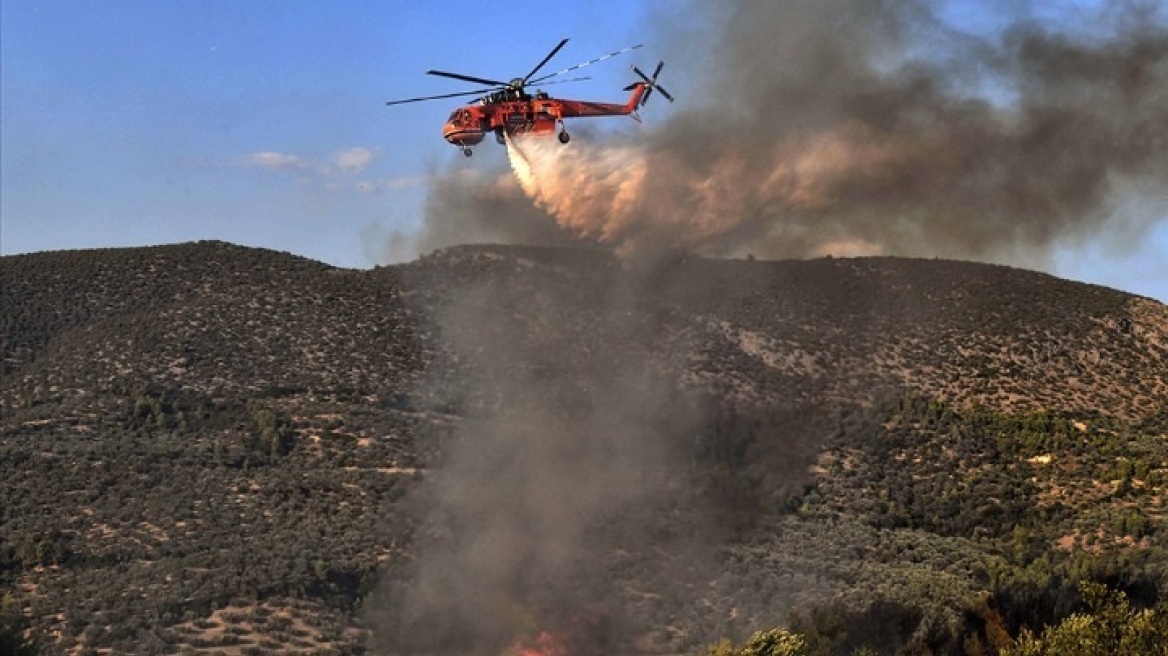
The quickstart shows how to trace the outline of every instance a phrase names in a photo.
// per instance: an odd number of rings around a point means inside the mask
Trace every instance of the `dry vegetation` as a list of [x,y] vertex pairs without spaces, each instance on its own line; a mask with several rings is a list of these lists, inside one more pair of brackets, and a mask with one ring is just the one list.
[[[14,256],[0,258],[0,348],[4,356],[0,408],[0,568],[5,626],[26,630],[41,653],[364,653],[378,612],[370,597],[381,579],[407,577],[418,532],[432,529],[409,492],[436,467],[467,416],[507,403],[504,381],[526,376],[549,381],[569,394],[628,362],[669,375],[704,422],[670,507],[635,508],[609,526],[650,525],[657,536],[709,530],[702,543],[717,566],[700,582],[677,580],[670,566],[688,557],[650,540],[601,557],[579,576],[608,580],[628,623],[630,651],[680,654],[712,640],[792,621],[818,644],[841,650],[868,643],[957,654],[1070,612],[1078,579],[1103,580],[1151,603],[1168,584],[1168,308],[1152,301],[1027,271],[969,263],[887,258],[770,262],[676,259],[630,268],[601,253],[533,248],[455,248],[398,267],[346,272],[284,254],[214,243]],[[480,343],[523,344],[531,357],[482,362],[453,347],[471,337]],[[449,298],[483,284],[494,290],[468,321],[449,321]]]

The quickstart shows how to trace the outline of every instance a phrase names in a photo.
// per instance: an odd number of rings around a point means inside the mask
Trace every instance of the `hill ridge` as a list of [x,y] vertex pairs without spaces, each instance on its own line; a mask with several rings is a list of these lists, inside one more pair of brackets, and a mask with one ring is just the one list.
[[126,652],[196,651],[505,652],[533,625],[603,637],[610,642],[579,646],[578,653],[692,654],[701,643],[784,623],[790,611],[804,611],[807,630],[881,625],[891,646],[925,639],[935,653],[960,653],[961,645],[1067,613],[1077,576],[1155,590],[1167,565],[1168,306],[1113,290],[998,265],[925,259],[714,260],[676,255],[628,264],[603,251],[487,245],[446,248],[413,262],[364,270],[340,269],[283,253],[204,242],[169,246],[1,257],[0,497],[0,580],[49,654],[108,648]]

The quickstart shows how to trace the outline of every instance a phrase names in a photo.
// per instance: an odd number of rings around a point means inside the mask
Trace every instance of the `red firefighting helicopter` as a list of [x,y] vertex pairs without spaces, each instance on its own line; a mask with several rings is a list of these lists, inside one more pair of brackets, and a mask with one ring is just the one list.
[[547,85],[584,80],[591,78],[553,79],[584,67],[641,47],[634,45],[550,74],[534,77],[569,41],[566,37],[557,44],[546,57],[524,77],[503,81],[429,69],[426,74],[457,79],[492,86],[472,91],[388,101],[387,106],[431,100],[484,94],[477,101],[454,110],[443,127],[443,137],[469,157],[473,154],[472,148],[483,140],[487,133],[493,132],[499,144],[504,144],[507,135],[550,135],[557,132],[560,143],[568,143],[570,138],[562,120],[570,118],[627,115],[639,120],[636,111],[644,105],[654,89],[672,103],[673,97],[656,82],[664,63],[660,61],[651,77],[635,66],[631,69],[642,79],[624,88],[632,93],[625,104],[551,98],[546,92],[539,90],[533,95],[527,93],[526,87],[538,84]]

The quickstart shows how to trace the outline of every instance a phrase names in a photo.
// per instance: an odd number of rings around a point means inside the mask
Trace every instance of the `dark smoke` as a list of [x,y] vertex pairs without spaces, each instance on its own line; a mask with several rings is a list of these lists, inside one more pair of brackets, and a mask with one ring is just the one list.
[[[412,548],[417,559],[394,577],[369,604],[377,654],[517,654],[521,643],[547,630],[577,655],[610,654],[615,643],[627,650],[635,627],[624,619],[620,591],[610,569],[615,553],[646,554],[652,550],[687,549],[651,534],[643,517],[675,502],[678,472],[685,473],[684,456],[700,416],[679,386],[656,325],[645,320],[638,296],[623,285],[591,287],[587,297],[565,303],[540,293],[538,281],[490,283],[459,290],[442,301],[436,320],[452,359],[435,365],[434,383],[446,387],[443,398],[458,399],[460,421],[412,501],[425,523]],[[567,339],[563,323],[585,329]]]
[[[643,245],[687,249],[703,253],[799,257],[826,253],[943,256],[1038,264],[1060,240],[1083,238],[1117,226],[1137,235],[1165,217],[1160,203],[1126,202],[1122,194],[1147,197],[1168,185],[1168,24],[1154,3],[1105,3],[1089,21],[1092,29],[1069,27],[1048,16],[1041,24],[1030,17],[1041,4],[1001,3],[995,7],[1006,26],[989,37],[956,30],[940,20],[938,3],[915,0],[740,1],[731,3],[696,0],[683,9],[672,5],[655,19],[661,30],[657,47],[667,61],[664,83],[674,75],[673,92],[685,89],[675,116],[655,123],[653,105],[644,110],[649,128],[636,134],[598,138],[573,146],[593,153],[550,166],[570,167],[572,183],[544,189],[531,201],[518,187],[494,178],[487,184],[441,180],[427,220],[431,238],[450,228],[455,240],[465,240],[466,226],[493,226],[490,240],[562,244],[566,231],[632,251]],[[647,171],[636,202],[615,213],[602,205],[568,217],[560,206],[606,149]],[[556,171],[535,168],[534,177],[554,181]],[[465,199],[456,212],[449,211],[451,199]],[[592,184],[611,183],[603,173]]]
[[[547,245],[603,243],[628,254],[677,252],[797,257],[833,252],[947,256],[1033,263],[1061,240],[1091,234],[1120,222],[1137,232],[1163,217],[1151,205],[1121,204],[1116,189],[1162,191],[1168,181],[1168,33],[1162,17],[1137,3],[1108,8],[1091,36],[1055,30],[1015,13],[1000,36],[984,38],[953,31],[939,20],[935,4],[913,0],[692,1],[656,18],[666,67],[662,81],[679,99],[675,116],[655,121],[655,105],[644,110],[648,128],[632,136],[577,135],[569,148],[542,155],[533,147],[529,181],[522,187],[510,171],[440,176],[432,189],[421,249],[477,241]],[[635,553],[667,561],[698,547],[647,532],[635,518],[668,513],[690,441],[704,419],[678,383],[689,355],[684,344],[656,345],[669,331],[646,320],[664,287],[635,275],[628,280],[539,290],[537,282],[510,279],[453,294],[438,318],[441,335],[463,369],[437,376],[459,384],[447,397],[462,399],[459,427],[415,499],[429,515],[412,549],[418,558],[382,589],[375,647],[393,654],[515,653],[517,640],[545,628],[571,636],[584,623],[587,643],[573,646],[572,654],[619,653],[647,624],[629,626],[617,568]],[[784,434],[770,440],[792,466],[774,476],[795,480],[809,450]],[[662,564],[663,571],[704,573],[701,564]],[[566,288],[580,291],[582,298],[546,300]],[[660,594],[663,606],[698,591]],[[565,345],[564,334],[585,340]]]
[[425,206],[426,220],[416,243],[417,253],[427,253],[448,245],[483,243],[533,244],[551,246],[565,246],[575,242],[573,235],[563,230],[543,212],[523,197],[511,171],[461,172],[437,176],[431,184]]

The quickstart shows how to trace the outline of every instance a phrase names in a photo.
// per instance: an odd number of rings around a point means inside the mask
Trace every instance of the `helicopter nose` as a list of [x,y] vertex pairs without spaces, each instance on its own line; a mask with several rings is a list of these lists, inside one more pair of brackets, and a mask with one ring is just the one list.
[[443,136],[451,144],[461,147],[476,145],[483,140],[483,130],[476,128],[469,128],[465,125],[457,124],[452,121],[445,124],[443,128]]

